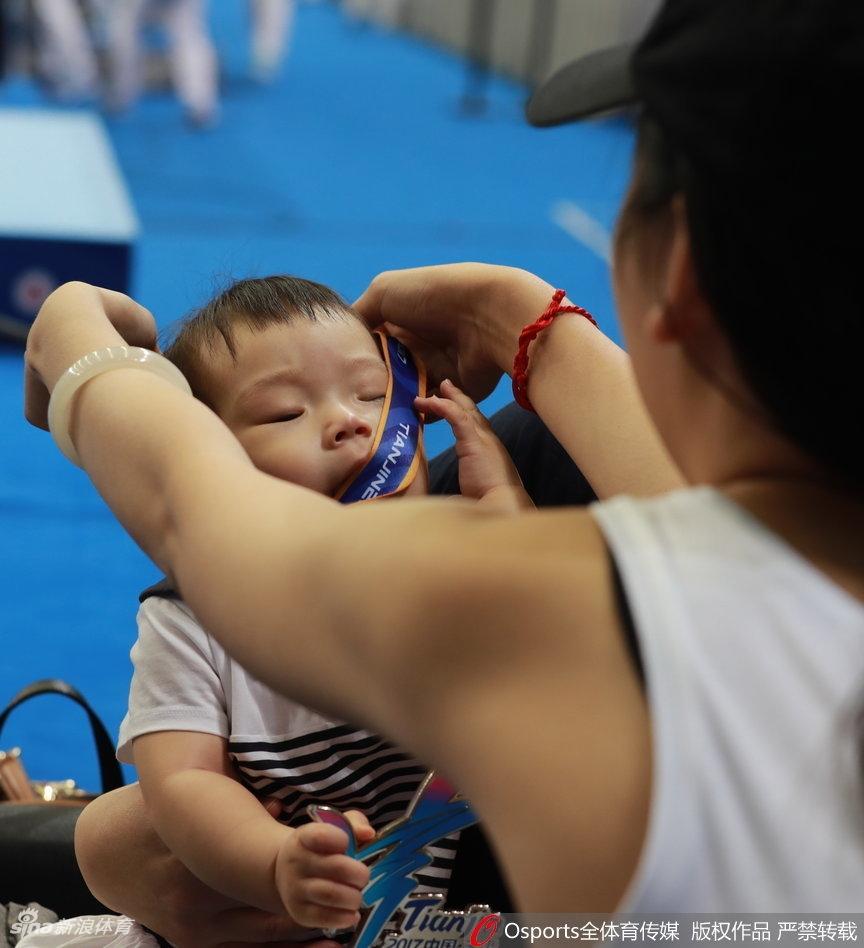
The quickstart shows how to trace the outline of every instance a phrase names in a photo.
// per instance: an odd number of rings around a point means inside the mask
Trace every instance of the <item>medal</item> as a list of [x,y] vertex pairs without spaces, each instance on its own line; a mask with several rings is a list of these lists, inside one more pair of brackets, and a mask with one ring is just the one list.
[[336,492],[335,498],[345,504],[399,494],[405,491],[414,480],[421,461],[421,449],[422,425],[414,408],[414,398],[425,393],[425,370],[401,342],[382,332],[376,332],[388,373],[388,385],[381,416],[369,458],[360,471],[349,478]]
[[[411,801],[404,815],[383,827],[369,843],[358,848],[350,824],[340,811],[326,806],[309,805],[306,810],[314,820],[336,826],[348,834],[349,844],[346,854],[362,862],[370,862],[370,879],[363,891],[363,906],[360,922],[350,942],[351,948],[371,948],[391,921],[402,903],[417,888],[413,873],[431,864],[433,858],[426,850],[427,846],[476,823],[477,819],[468,802],[460,797],[450,783],[433,771],[427,774]],[[427,896],[427,904],[442,900],[443,896]]]

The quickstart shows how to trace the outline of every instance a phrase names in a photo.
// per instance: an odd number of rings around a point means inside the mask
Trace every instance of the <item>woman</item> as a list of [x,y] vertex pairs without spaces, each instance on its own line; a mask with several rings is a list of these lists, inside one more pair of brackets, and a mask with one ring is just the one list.
[[[843,0],[668,0],[632,59],[632,76],[644,109],[634,177],[617,229],[614,276],[619,311],[640,393],[674,464],[657,444],[634,392],[629,360],[580,316],[558,316],[530,347],[526,394],[600,496],[677,486],[679,469],[691,487],[651,499],[617,498],[591,508],[490,519],[463,505],[427,500],[348,510],[259,476],[211,414],[146,372],[111,372],[83,386],[76,400],[70,432],[84,465],[114,511],[152,558],[173,575],[193,609],[230,651],[264,681],[308,703],[377,728],[446,772],[469,795],[489,830],[523,911],[852,911],[864,886],[857,720],[864,669],[863,461],[848,432],[861,409],[852,381],[862,324],[853,252],[836,237],[839,209],[861,211],[861,180],[838,123],[864,87],[864,12]],[[383,274],[357,303],[371,323],[394,322],[424,351],[439,379],[448,374],[477,398],[513,366],[521,329],[548,306],[553,287],[521,271],[465,265]],[[152,343],[152,329],[135,305],[78,285],[48,300],[32,332],[28,365],[49,389],[81,354],[126,339]],[[584,111],[568,69],[534,101],[534,118],[547,124]],[[282,618],[289,607],[310,617],[303,633],[316,643],[301,659]],[[813,312],[830,314],[813,329]]]

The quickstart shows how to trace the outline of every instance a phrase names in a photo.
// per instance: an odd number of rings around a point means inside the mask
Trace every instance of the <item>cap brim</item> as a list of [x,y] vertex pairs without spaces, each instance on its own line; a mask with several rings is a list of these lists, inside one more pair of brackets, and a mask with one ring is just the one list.
[[526,116],[531,125],[544,127],[566,123],[628,106],[637,100],[631,76],[630,61],[635,44],[624,44],[591,53],[561,68],[542,84],[533,94],[526,106]]

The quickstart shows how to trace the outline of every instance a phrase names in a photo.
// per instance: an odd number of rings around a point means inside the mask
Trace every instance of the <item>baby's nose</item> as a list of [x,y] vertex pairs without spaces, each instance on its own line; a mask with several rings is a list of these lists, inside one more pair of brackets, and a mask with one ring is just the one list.
[[334,447],[356,438],[369,438],[372,433],[372,428],[369,422],[353,413],[345,412],[336,417],[327,427],[325,431],[325,439],[330,447]]

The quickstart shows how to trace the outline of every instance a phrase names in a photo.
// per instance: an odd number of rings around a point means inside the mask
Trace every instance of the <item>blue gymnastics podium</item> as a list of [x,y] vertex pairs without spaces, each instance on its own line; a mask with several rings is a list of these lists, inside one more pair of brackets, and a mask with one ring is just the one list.
[[60,284],[72,280],[81,280],[128,293],[133,252],[139,225],[111,145],[100,119],[92,113],[0,108],[0,338],[23,340],[35,315],[47,295]]

